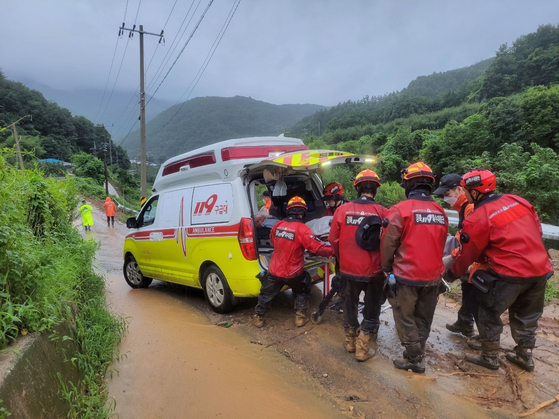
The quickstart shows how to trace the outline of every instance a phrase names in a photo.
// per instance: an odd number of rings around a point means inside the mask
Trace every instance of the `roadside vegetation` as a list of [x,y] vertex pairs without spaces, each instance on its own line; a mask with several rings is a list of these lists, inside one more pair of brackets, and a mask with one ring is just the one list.
[[0,151],[0,351],[4,349],[20,335],[35,332],[52,333],[53,326],[66,321],[75,322],[75,336],[53,336],[59,339],[72,339],[80,350],[71,356],[71,361],[84,377],[80,383],[63,383],[64,392],[63,397],[69,402],[70,418],[102,418],[108,415],[106,407],[107,395],[103,380],[107,368],[116,355],[116,349],[124,329],[124,321],[108,312],[104,297],[104,280],[93,273],[92,264],[97,244],[93,241],[85,241],[72,225],[83,184],[71,177],[61,180],[44,177],[40,170],[20,170],[7,162],[15,157],[12,150],[4,149]]
[[[498,192],[517,194],[529,200],[536,208],[543,223],[559,224],[559,101],[559,26],[543,25],[536,32],[518,38],[511,46],[503,45],[492,59],[461,69],[419,77],[401,91],[378,97],[365,96],[361,101],[348,101],[320,111],[302,120],[291,129],[290,135],[302,137],[310,149],[333,149],[357,153],[378,155],[384,160],[375,167],[385,184],[379,190],[378,200],[384,204],[392,204],[403,198],[403,193],[398,197],[396,182],[400,182],[400,170],[415,161],[422,160],[429,164],[439,177],[448,173],[462,173],[475,168],[494,170],[497,177]],[[351,199],[353,192],[352,179],[360,168],[346,169],[324,174],[326,181],[338,179]]]

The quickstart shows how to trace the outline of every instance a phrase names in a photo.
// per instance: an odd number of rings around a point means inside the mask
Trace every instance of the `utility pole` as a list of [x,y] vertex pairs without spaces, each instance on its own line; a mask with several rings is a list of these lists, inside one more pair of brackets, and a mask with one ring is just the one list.
[[19,137],[17,131],[16,125],[15,123],[11,126],[13,126],[13,133],[16,145],[16,149],[19,160],[21,170],[24,170],[24,165],[20,148],[19,141]]
[[126,28],[124,22],[119,29],[119,37],[126,31],[129,31],[129,38],[132,38],[134,32],[138,32],[140,40],[140,119],[140,143],[141,165],[141,194],[142,198],[147,198],[146,173],[146,143],[145,120],[145,101],[144,78],[144,34],[157,36],[160,38],[159,42],[161,43],[163,39],[163,35],[164,31],[162,30],[160,34],[151,33],[143,31],[143,25],[139,25],[139,30],[135,29],[136,25],[134,25],[132,29]]
[[12,127],[15,142],[16,146],[16,150],[21,170],[24,170],[24,165],[23,161],[20,147],[19,142],[19,137],[17,131],[16,124],[23,119],[27,117],[31,117],[31,115],[24,115],[26,116],[22,117],[13,123],[4,128],[0,129],[0,132],[3,131],[9,127]]
[[104,171],[106,196],[109,196],[108,182],[108,178],[107,157],[107,148],[108,148],[106,140],[104,124],[99,124],[98,127],[102,128],[102,132],[103,148],[102,146],[103,153]]

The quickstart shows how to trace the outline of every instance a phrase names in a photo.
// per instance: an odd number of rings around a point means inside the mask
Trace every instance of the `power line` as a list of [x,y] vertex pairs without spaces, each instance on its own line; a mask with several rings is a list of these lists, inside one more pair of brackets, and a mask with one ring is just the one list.
[[[236,12],[241,0],[238,0],[233,6],[229,14],[227,19],[211,47],[202,65],[193,80],[189,85],[186,91],[175,105],[179,103],[187,93],[188,95],[176,112],[167,122],[161,129],[164,129],[171,121],[180,111],[192,93],[201,78],[219,45],[224,35],[227,30],[232,19]],[[189,88],[191,93],[188,92]]]
[[[138,86],[130,99],[118,117],[114,122],[114,125],[124,115],[129,108],[134,98],[138,97],[138,93],[140,89],[139,83]],[[175,0],[170,12],[163,26],[163,32],[166,29],[170,19],[177,4],[178,0]],[[146,69],[146,75],[149,70],[152,62],[156,54],[159,47],[160,43],[158,43],[154,50],[150,60]],[[193,0],[183,21],[179,28],[179,32],[189,13],[195,0]],[[131,115],[132,111],[130,111],[125,119],[127,121],[122,125],[128,125],[128,121],[132,119]],[[171,45],[173,45],[176,39],[177,35],[176,34]],[[158,69],[155,73],[156,75],[161,67],[161,64]],[[167,57],[168,51],[167,53],[163,61]],[[120,128],[118,132],[123,131]]]
[[158,86],[151,96],[150,100],[145,104],[147,105],[155,95],[171,71],[189,43],[199,26],[201,22],[204,18],[209,8],[212,4],[214,0],[210,0],[194,29],[181,50],[175,60]]
[[[146,90],[150,90],[155,82],[155,81],[163,71],[163,67],[167,64],[179,44],[175,45],[176,42],[180,42],[192,20],[202,0],[199,0],[186,26],[183,25],[187,19],[194,4],[196,0],[193,0],[180,26],[167,51],[161,63],[156,71],[154,76],[148,86]],[[180,36],[178,35],[180,32]]]
[[[94,121],[96,121],[98,115],[103,103],[106,92],[113,66],[116,55],[118,44],[120,37],[117,37],[117,42],[116,40],[115,48],[112,59],[107,80],[99,107],[95,116]],[[128,0],[126,2],[123,21],[125,21],[126,17],[128,4]]]

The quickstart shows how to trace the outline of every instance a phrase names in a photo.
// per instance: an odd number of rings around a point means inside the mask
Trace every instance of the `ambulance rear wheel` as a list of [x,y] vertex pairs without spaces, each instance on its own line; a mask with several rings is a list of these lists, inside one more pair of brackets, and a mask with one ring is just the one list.
[[151,284],[152,280],[151,278],[144,277],[135,259],[132,255],[128,255],[125,259],[125,262],[123,268],[124,276],[126,281],[131,288],[143,288],[147,287]]
[[211,266],[204,271],[202,285],[206,299],[212,310],[220,314],[229,312],[233,308],[234,302],[234,298],[224,275],[220,269],[216,266]]

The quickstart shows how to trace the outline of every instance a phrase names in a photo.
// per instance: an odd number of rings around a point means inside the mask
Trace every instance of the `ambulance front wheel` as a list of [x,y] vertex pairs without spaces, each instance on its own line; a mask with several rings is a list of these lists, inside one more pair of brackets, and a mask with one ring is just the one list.
[[126,281],[131,288],[143,288],[147,287],[151,284],[152,280],[151,278],[144,277],[135,259],[132,255],[128,255],[125,259],[125,262],[123,268],[124,276]]
[[220,314],[229,312],[233,308],[234,302],[234,298],[223,272],[215,265],[206,269],[203,275],[202,285],[206,299],[212,310]]

